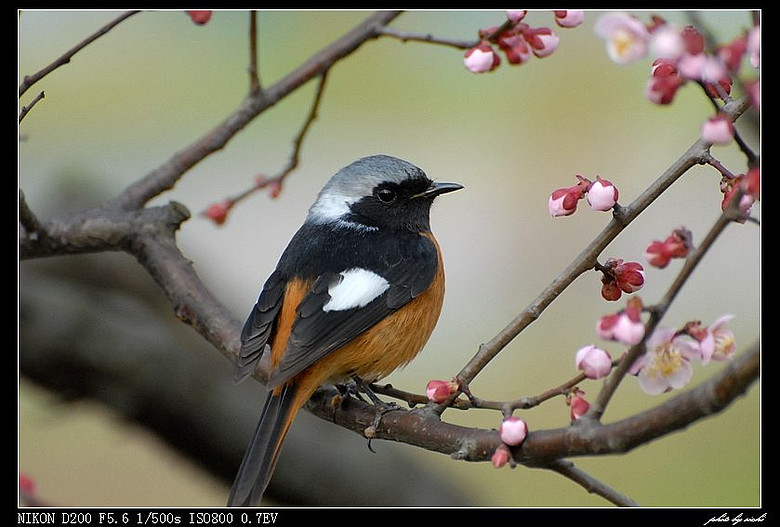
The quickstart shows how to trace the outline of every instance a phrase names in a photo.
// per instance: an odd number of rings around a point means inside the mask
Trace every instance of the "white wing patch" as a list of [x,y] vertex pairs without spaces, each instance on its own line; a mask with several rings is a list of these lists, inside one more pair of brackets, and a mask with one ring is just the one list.
[[363,307],[386,291],[390,285],[384,278],[373,272],[362,268],[355,268],[340,272],[342,280],[337,284],[329,288],[328,292],[331,298],[323,307],[323,311],[341,311],[356,308]]

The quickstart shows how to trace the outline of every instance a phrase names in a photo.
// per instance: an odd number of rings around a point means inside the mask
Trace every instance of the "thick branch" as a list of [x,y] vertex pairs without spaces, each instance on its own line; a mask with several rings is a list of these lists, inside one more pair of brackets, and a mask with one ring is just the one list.
[[[558,460],[570,457],[624,453],[658,438],[686,427],[703,418],[721,411],[742,394],[758,379],[760,364],[760,347],[756,344],[738,356],[719,373],[697,387],[682,393],[649,410],[610,424],[603,424],[593,420],[558,429],[531,431],[522,445],[513,449],[514,458],[518,463],[532,467],[549,467]],[[494,451],[501,443],[497,431],[466,427],[443,422],[431,406],[412,410],[396,410],[383,413],[383,409],[351,398],[342,400],[336,389],[322,388],[310,399],[307,408],[316,415],[365,436],[367,429],[373,438],[397,441],[442,453],[467,461],[489,461]]]

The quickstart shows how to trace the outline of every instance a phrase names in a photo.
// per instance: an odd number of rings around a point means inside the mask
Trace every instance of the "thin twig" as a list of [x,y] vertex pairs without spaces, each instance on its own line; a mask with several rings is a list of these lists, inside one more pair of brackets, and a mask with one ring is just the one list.
[[253,9],[250,13],[249,51],[250,57],[248,69],[250,80],[250,94],[257,94],[261,89],[261,85],[259,77],[257,46],[257,24],[256,20],[257,16],[257,12]]
[[30,103],[29,105],[23,106],[20,112],[19,119],[19,124],[34,106],[41,100],[45,97],[44,91],[41,91]]
[[56,69],[70,62],[71,58],[77,53],[94,41],[107,33],[117,25],[140,11],[127,11],[111,22],[102,27],[97,31],[75,46],[67,51],[53,62],[41,70],[31,75],[25,75],[19,89],[20,98],[31,86]]
[[581,486],[590,493],[598,495],[618,506],[626,506],[635,507],[640,505],[635,501],[625,496],[589,475],[585,472],[575,466],[572,462],[565,460],[557,460],[546,467],[547,468],[573,481]]
[[440,37],[436,37],[429,33],[419,33],[403,31],[389,26],[384,26],[379,31],[380,35],[397,39],[403,42],[412,41],[443,45],[460,49],[467,49],[478,44],[478,40],[471,40],[449,39]]
[[247,198],[259,190],[273,185],[280,189],[285,178],[298,167],[300,159],[300,153],[303,142],[314,120],[316,120],[324,91],[327,75],[327,71],[321,74],[319,82],[309,112],[293,142],[293,147],[287,164],[275,175],[271,177],[267,177],[261,174],[255,177],[255,183],[249,188],[231,197],[227,198],[222,201],[230,207]]
[[110,204],[125,209],[131,209],[141,207],[150,200],[173,187],[182,175],[211,154],[225,147],[231,139],[260,114],[305,84],[311,79],[321,75],[340,60],[350,55],[368,41],[377,37],[380,28],[389,23],[402,13],[395,11],[381,11],[373,14],[344,35],[315,54],[273,85],[246,97],[241,103],[238,109],[224,119],[220,124],[187,147],[173,155],[169,160],[126,188]]

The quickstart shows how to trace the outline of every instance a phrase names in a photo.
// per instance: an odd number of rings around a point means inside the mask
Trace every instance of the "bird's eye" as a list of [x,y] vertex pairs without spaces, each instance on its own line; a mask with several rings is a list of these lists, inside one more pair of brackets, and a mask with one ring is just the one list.
[[393,190],[386,188],[380,188],[375,191],[375,195],[378,200],[384,203],[389,203],[393,202],[396,198],[396,194]]

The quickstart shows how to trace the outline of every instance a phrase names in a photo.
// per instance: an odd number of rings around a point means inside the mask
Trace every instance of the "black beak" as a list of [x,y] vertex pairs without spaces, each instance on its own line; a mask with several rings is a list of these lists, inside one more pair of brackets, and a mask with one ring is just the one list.
[[463,186],[459,184],[455,183],[441,182],[433,182],[425,191],[412,197],[425,197],[432,198],[437,196],[443,194],[459,190],[463,188]]

